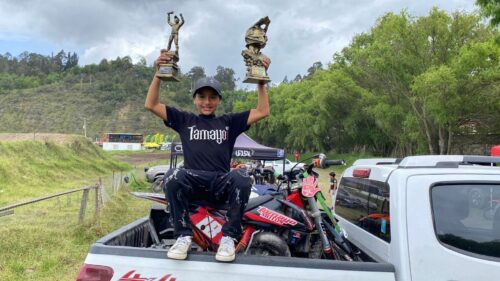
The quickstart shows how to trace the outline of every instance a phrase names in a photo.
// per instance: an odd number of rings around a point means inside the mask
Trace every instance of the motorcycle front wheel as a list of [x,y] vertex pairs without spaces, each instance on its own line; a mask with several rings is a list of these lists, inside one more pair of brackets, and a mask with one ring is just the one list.
[[265,256],[285,256],[290,257],[291,255],[289,247],[286,243],[281,237],[276,234],[268,232],[263,232],[256,235],[253,240],[251,245],[247,252],[248,255]]

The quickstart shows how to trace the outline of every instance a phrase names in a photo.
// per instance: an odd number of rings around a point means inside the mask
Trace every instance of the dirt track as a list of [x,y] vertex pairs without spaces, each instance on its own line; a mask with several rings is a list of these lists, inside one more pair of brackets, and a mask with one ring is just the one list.
[[67,144],[72,142],[77,135],[66,134],[44,133],[0,133],[0,142],[17,141],[31,141],[33,140],[45,142],[47,141],[51,141],[57,144]]
[[165,164],[169,163],[170,157],[170,152],[160,151],[156,151],[152,152],[146,152],[148,153],[143,152],[139,153],[123,154],[117,154],[112,157],[120,161],[126,162],[134,166],[135,166],[147,163],[157,162],[161,162]]

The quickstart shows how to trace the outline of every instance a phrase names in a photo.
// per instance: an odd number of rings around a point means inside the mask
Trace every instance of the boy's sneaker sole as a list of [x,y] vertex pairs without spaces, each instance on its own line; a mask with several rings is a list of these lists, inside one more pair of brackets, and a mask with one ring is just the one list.
[[231,262],[235,260],[235,255],[227,256],[223,256],[216,254],[215,258],[217,261],[224,262]]
[[167,257],[171,259],[181,260],[185,260],[187,257],[187,253],[183,254],[167,252]]

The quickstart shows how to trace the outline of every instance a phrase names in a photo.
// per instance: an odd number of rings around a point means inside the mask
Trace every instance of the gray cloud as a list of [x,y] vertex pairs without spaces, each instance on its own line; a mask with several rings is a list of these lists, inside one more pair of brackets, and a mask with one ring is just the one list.
[[269,41],[263,52],[273,60],[269,73],[274,82],[280,82],[285,75],[292,79],[299,73],[304,74],[309,66],[317,60],[327,64],[331,59],[333,54],[348,45],[353,36],[369,30],[380,16],[389,11],[397,13],[404,9],[416,16],[425,15],[433,5],[448,11],[463,10],[470,11],[474,9],[472,1],[461,0],[445,1],[376,1],[361,0],[355,1],[313,1],[287,0],[269,1],[261,0],[245,1],[241,0],[229,1],[217,0],[205,1],[197,0],[179,1],[125,0],[98,0],[76,1],[54,0],[39,1],[33,0],[21,0],[0,3],[0,40],[19,40],[27,38],[50,42],[67,50],[78,50],[82,64],[97,63],[103,58],[113,59],[119,56],[130,55],[134,60],[144,56],[150,64],[165,45],[169,30],[166,23],[166,11],[183,12],[186,22],[180,33],[180,65],[184,72],[197,65],[204,67],[207,73],[214,74],[216,66],[221,65],[233,68],[239,77],[244,76],[244,65],[240,54],[244,47],[244,33],[249,26],[261,17],[268,15],[271,19],[268,35]]

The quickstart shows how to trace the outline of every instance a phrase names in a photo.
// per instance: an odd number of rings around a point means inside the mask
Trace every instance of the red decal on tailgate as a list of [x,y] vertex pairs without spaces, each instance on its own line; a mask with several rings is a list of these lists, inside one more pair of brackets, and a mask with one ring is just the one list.
[[135,273],[135,270],[131,270],[121,277],[118,281],[174,281],[177,279],[173,277],[169,278],[173,275],[169,274],[168,274],[160,278],[154,277],[141,277],[140,273]]

